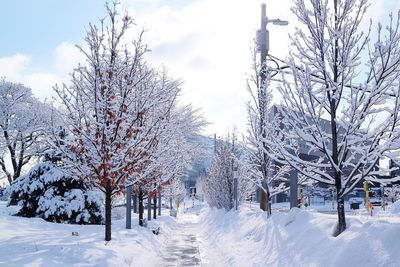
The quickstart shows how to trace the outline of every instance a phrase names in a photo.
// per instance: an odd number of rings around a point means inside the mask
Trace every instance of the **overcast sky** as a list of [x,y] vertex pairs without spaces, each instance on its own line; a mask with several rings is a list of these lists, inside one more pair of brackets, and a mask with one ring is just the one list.
[[[236,125],[241,133],[246,131],[246,112],[245,103],[248,97],[245,86],[247,73],[250,73],[250,49],[254,34],[260,23],[260,6],[263,1],[267,3],[267,17],[285,19],[289,21],[289,25],[284,27],[269,25],[270,35],[270,53],[283,59],[287,54],[289,43],[288,34],[292,32],[297,23],[290,10],[293,1],[285,0],[174,0],[170,1],[160,0],[122,0],[121,9],[127,9],[135,19],[138,29],[146,28],[145,39],[152,51],[146,58],[155,66],[163,64],[169,69],[172,76],[183,80],[182,101],[201,108],[207,120],[212,123],[206,130],[207,135],[217,132],[220,136]],[[89,22],[98,23],[98,19],[105,16],[104,2],[100,0],[16,0],[1,2],[0,15],[0,76],[4,76],[9,80],[21,82],[32,88],[36,96],[42,99],[51,97],[53,84],[69,81],[68,74],[82,58],[73,44],[82,44]],[[399,0],[374,0],[368,14],[374,21],[387,19],[387,14],[400,8]]]

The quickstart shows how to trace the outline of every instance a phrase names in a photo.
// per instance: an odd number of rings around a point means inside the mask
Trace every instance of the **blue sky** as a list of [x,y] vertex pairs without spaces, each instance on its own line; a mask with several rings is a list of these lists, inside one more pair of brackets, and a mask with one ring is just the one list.
[[79,43],[84,38],[86,25],[91,21],[95,21],[104,14],[104,2],[96,0],[86,0],[82,1],[76,0],[37,0],[33,1],[29,0],[1,1],[0,22],[0,31],[3,42],[0,42],[0,58],[18,53],[29,54],[32,58],[33,65],[37,65],[46,64],[49,54],[56,46],[63,42]]
[[[269,26],[271,42],[270,53],[282,58],[287,55],[289,42],[288,34],[292,32],[297,23],[290,11],[292,0],[234,0],[121,0],[121,9],[127,9],[135,19],[139,29],[147,28],[145,39],[152,51],[146,58],[155,66],[164,65],[169,69],[172,76],[184,80],[182,91],[182,101],[202,108],[205,116],[212,123],[205,132],[209,134],[216,132],[221,135],[231,129],[235,123],[243,134],[246,129],[246,112],[245,103],[248,98],[245,86],[251,63],[250,48],[255,31],[259,26],[260,3],[266,1],[268,18],[289,19],[289,27],[279,27]],[[55,83],[68,82],[69,78],[68,73],[83,59],[74,46],[83,43],[88,22],[98,23],[98,19],[105,16],[104,0],[9,0],[0,2],[0,76],[5,76],[8,80],[25,83],[41,99],[53,96],[52,87]],[[375,21],[387,19],[387,14],[400,8],[400,3],[396,0],[373,0],[368,16]]]

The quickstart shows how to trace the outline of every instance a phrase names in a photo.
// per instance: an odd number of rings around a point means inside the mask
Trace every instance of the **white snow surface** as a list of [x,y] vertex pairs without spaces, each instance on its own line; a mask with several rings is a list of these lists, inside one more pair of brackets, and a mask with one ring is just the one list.
[[[294,209],[288,212],[275,211],[270,219],[255,206],[242,205],[239,211],[230,211],[211,209],[203,204],[196,204],[192,208],[192,201],[186,202],[180,210],[177,219],[166,216],[167,210],[162,211],[164,215],[150,222],[150,228],[143,228],[136,226],[136,216],[130,230],[125,229],[124,208],[113,208],[113,227],[112,242],[104,242],[104,226],[86,225],[73,225],[50,223],[38,218],[23,218],[8,215],[12,212],[9,207],[5,207],[6,202],[0,202],[0,266],[175,266],[173,262],[163,263],[163,256],[169,239],[180,231],[178,221],[182,224],[193,223],[199,255],[203,267],[289,266],[302,267],[300,266],[383,267],[400,266],[400,254],[397,250],[400,246],[400,216],[390,212],[382,212],[372,217],[365,213],[347,216],[348,229],[335,239],[331,234],[337,219],[335,214],[323,214],[308,210]],[[153,235],[149,229],[156,226],[161,226],[161,235]],[[71,232],[78,232],[80,236],[72,236]]]
[[[172,230],[176,225],[175,219],[168,216],[163,216],[149,222],[149,228],[144,228],[137,226],[137,217],[133,213],[132,229],[125,229],[125,208],[113,208],[112,241],[104,242],[104,225],[77,225],[50,223],[38,218],[26,218],[9,215],[15,213],[15,208],[6,207],[6,202],[2,201],[0,205],[0,266],[52,266],[155,266],[161,248]],[[152,227],[161,226],[161,231],[159,235],[154,235],[151,231]],[[71,232],[78,232],[79,236],[73,236]]]
[[331,235],[337,219],[335,215],[317,213],[294,208],[289,213],[275,212],[269,220],[265,213],[243,206],[239,212],[210,209],[203,209],[202,216],[204,239],[203,247],[208,248],[209,256],[214,255],[214,259],[207,259],[209,266],[291,266],[295,267],[306,266],[344,266],[355,267],[400,266],[400,254],[398,250],[400,243],[399,235],[400,231],[400,217],[389,217],[347,216],[348,229],[336,238]]
[[400,200],[399,200],[395,202],[390,206],[389,211],[393,214],[400,215]]

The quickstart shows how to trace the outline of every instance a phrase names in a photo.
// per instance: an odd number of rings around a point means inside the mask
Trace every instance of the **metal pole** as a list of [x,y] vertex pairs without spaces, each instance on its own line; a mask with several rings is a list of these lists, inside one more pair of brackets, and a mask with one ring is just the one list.
[[293,208],[298,206],[298,195],[297,176],[297,171],[295,170],[291,170],[290,173],[290,208]]
[[[262,2],[261,7],[261,35],[260,42],[261,62],[262,69],[263,71],[264,70],[264,64],[268,53],[269,47],[269,34],[267,29],[266,28],[267,24],[266,9],[266,4]],[[261,82],[264,82],[265,78],[265,73],[261,72]]]
[[132,205],[131,207],[132,193],[132,186],[127,186],[126,189],[127,190],[126,195],[126,229],[131,229],[131,213]]
[[[265,128],[264,128],[266,116],[268,112],[265,99],[267,97],[264,86],[265,86],[266,74],[266,61],[269,50],[269,32],[267,29],[267,24],[271,22],[276,25],[285,26],[289,22],[278,19],[268,20],[266,13],[266,5],[264,2],[261,6],[261,27],[258,32],[257,37],[257,41],[258,49],[260,52],[261,69],[260,74],[260,86],[258,96],[259,102],[260,124],[260,131],[261,135],[265,140],[266,136]],[[263,180],[260,186],[265,189],[260,191],[260,208],[265,211],[269,210],[270,215],[269,203],[270,199],[268,188],[266,182],[267,176],[269,176],[269,171],[266,166],[268,159],[268,155],[264,152],[262,153],[263,159],[263,163],[261,167],[263,174]],[[263,140],[262,144],[264,151],[268,148],[266,144]]]
[[[260,129],[263,139],[266,137],[264,126],[265,111],[264,102],[264,97],[265,93],[262,89],[265,82],[266,77],[265,72],[265,64],[266,58],[268,51],[268,46],[270,46],[266,43],[270,41],[267,38],[268,33],[266,29],[267,22],[266,13],[266,5],[264,2],[261,6],[261,24],[259,45],[260,47],[260,59],[261,63],[260,82],[260,92],[259,96],[262,99],[259,99],[260,119]],[[268,197],[265,191],[267,189],[266,178],[267,172],[266,168],[267,156],[263,151],[263,164],[266,166],[263,166],[263,178],[261,186],[265,189],[260,191],[260,207],[263,211],[267,211],[267,201]],[[266,145],[264,141],[263,142],[263,148],[266,149]]]

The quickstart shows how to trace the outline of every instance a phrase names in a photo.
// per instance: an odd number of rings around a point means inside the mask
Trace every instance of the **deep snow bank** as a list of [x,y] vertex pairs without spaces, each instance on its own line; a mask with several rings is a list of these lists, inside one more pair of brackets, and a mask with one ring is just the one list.
[[218,266],[347,266],[355,267],[360,266],[400,266],[400,254],[397,250],[400,246],[400,220],[386,220],[382,218],[375,218],[348,216],[348,229],[335,239],[331,234],[336,221],[336,216],[317,213],[294,209],[287,213],[277,212],[268,220],[266,214],[259,211],[243,208],[239,212],[210,209],[203,209],[201,216],[203,225],[206,247],[210,247],[218,251],[220,258],[224,261]]

